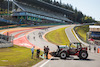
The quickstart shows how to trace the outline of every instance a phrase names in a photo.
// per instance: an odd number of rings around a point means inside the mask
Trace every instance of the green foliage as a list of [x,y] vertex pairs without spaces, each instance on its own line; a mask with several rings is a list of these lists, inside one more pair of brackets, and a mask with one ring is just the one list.
[[5,0],[0,0],[0,2],[3,2]]
[[86,33],[89,32],[89,25],[85,25],[83,26],[79,26],[75,28],[75,30],[81,39],[86,42]]
[[[95,22],[95,19],[92,18],[92,17],[87,16],[83,14],[82,12],[77,10],[77,8],[74,9],[73,6],[71,4],[62,4],[62,3],[60,3],[59,1],[56,1],[56,0],[42,0],[51,4],[76,12],[74,14],[68,13],[69,16],[66,17],[75,22],[79,22],[79,23],[91,23],[91,22]],[[1,0],[0,1],[2,1],[2,2],[0,2],[0,7],[1,7],[0,13],[2,14],[2,13],[7,13],[7,11],[5,9],[7,9],[7,1]],[[16,0],[20,2],[26,2],[27,4],[30,4],[27,2],[27,0]],[[10,2],[10,11],[12,7]],[[4,6],[3,4],[5,4]],[[35,1],[35,0],[34,0]],[[3,5],[3,6],[2,6]],[[4,10],[3,10],[4,9]]]
[[65,29],[68,27],[63,27],[65,28],[62,28],[52,31],[47,34],[45,35],[47,36],[45,36],[47,40],[55,44],[60,45],[67,45],[65,44],[69,45],[70,42],[69,41],[68,37],[66,36]]
[[92,17],[86,16],[82,18],[82,21],[86,23],[88,23],[95,22],[94,18],[93,20]]
[[33,65],[37,63],[43,59],[37,59],[36,56],[36,49],[34,55],[34,59],[31,59],[31,50],[28,48],[16,46],[13,47],[7,48],[0,48],[0,66],[4,66],[15,67],[28,67]]
[[[76,7],[75,10],[72,5],[67,3],[68,4],[62,4],[55,0],[54,1],[48,0],[42,0],[49,3],[53,2],[51,3],[53,4],[60,7],[70,10],[75,12],[73,15],[69,14],[71,16],[68,16],[69,19],[75,21],[76,22],[83,23],[87,23],[96,22],[94,21],[96,20],[91,17],[85,15],[80,11],[78,11]],[[86,17],[87,17],[87,18],[86,19]]]

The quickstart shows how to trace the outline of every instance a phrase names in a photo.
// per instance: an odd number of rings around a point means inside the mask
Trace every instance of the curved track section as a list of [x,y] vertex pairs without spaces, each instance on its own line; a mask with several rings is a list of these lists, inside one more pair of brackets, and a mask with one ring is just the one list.
[[[68,26],[71,26],[69,27],[65,30],[68,37],[71,43],[72,42],[76,42],[77,40],[73,34],[71,30],[74,26],[75,25],[63,25],[59,26],[51,27],[47,29],[31,29],[33,28],[24,29],[20,30],[21,28],[19,30],[17,29],[10,30],[8,31],[12,33],[11,34],[15,36],[14,43],[14,44],[18,44],[17,45],[26,47],[30,48],[34,45],[38,47],[39,48],[43,49],[44,46],[49,46],[50,50],[50,51],[54,51],[58,48],[57,47],[56,45],[51,43],[44,39],[46,38],[43,37],[45,34],[46,33],[47,33],[51,31],[56,30],[56,29]],[[79,60],[79,58],[75,56],[76,57],[70,56],[72,57],[65,59],[67,60],[63,60],[58,57],[54,57],[50,60],[47,60],[47,61],[37,65],[37,67],[67,67],[65,66],[70,67],[100,67],[100,54],[99,54],[92,52],[88,52],[89,54],[89,56],[87,60]],[[40,38],[39,33],[41,33],[42,37],[41,37]],[[3,33],[7,32],[7,30],[1,32],[3,32]]]
[[[49,60],[38,67],[100,67],[100,62],[99,64],[100,60],[100,54],[92,52],[88,52],[89,54],[89,56],[87,60],[81,60],[76,56],[71,56],[65,60],[63,60],[57,57],[54,57],[50,60]],[[75,25],[71,25],[71,27],[69,27],[66,29],[65,30],[68,37],[71,43],[72,42],[78,42],[74,35],[73,34],[71,30],[74,26]],[[92,49],[93,49],[93,48],[92,47]]]
[[[46,46],[49,46],[51,52],[54,51],[55,51],[57,50],[57,46],[55,44],[51,43],[46,40],[45,40],[44,36],[46,32],[47,33],[54,30],[64,27],[67,27],[69,25],[61,25],[63,26],[59,26],[48,28],[46,31],[45,29],[43,30],[44,29],[40,30],[42,29],[31,32],[29,35],[26,36],[29,37],[28,39],[30,43],[34,44],[34,45],[39,47],[43,49],[45,45]],[[41,33],[42,37],[39,37],[39,33]],[[35,40],[34,38],[35,36]]]
[[71,26],[71,27],[65,29],[66,34],[70,42],[79,42],[75,37],[72,32],[71,29],[75,26]]

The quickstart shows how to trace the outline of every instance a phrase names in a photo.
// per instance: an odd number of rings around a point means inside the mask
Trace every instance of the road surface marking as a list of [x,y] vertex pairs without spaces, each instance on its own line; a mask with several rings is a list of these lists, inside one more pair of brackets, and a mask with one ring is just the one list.
[[42,67],[49,62],[53,57],[51,57],[51,59],[50,59],[44,63],[40,66],[38,67]]
[[67,36],[70,42],[71,42],[71,40],[68,36],[70,35],[66,33],[68,31],[66,31],[68,28],[65,29],[66,36]]

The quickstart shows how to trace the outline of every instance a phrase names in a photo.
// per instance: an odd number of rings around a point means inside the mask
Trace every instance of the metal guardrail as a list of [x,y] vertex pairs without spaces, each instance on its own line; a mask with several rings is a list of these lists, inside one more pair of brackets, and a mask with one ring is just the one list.
[[0,48],[8,47],[12,47],[13,45],[13,41],[14,37],[12,36],[8,36],[0,34]]
[[83,25],[78,25],[73,28],[73,29],[79,38],[83,41],[84,41],[80,36],[75,29],[76,27],[81,26]]
[[[81,38],[77,32],[76,30],[75,32],[75,28],[79,26],[84,26],[82,25],[78,25],[74,27],[73,30],[76,36],[81,43],[86,44],[86,45],[91,44],[90,42],[86,41],[85,41]],[[100,46],[100,42],[95,43],[97,42],[95,41],[96,42],[92,44],[95,44],[99,46]],[[84,24],[87,25],[89,24]]]
[[[85,42],[81,39],[80,40],[80,36],[76,34],[78,33],[75,32],[75,28],[77,27],[76,25],[73,29],[73,31],[75,35],[80,42],[86,46],[89,46],[89,44]],[[78,26],[80,26],[79,24]]]

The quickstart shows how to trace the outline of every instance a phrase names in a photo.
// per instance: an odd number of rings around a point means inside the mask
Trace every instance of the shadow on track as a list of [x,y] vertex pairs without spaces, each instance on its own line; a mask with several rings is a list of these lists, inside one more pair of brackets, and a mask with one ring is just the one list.
[[60,56],[55,56],[55,52],[52,52],[48,54],[50,54],[50,55],[54,57],[55,58],[50,59],[53,60],[69,60],[82,61],[95,61],[95,59],[86,59],[82,60],[84,59],[74,58],[74,56],[65,57],[67,58],[65,59],[60,59]]
[[53,58],[50,60],[60,60],[57,58]]
[[83,60],[79,59],[72,59],[74,60],[85,61],[96,61],[93,59],[87,59]]
[[81,59],[68,57],[65,59],[60,59],[59,57],[55,57],[50,60],[70,60],[81,61],[96,61],[93,59],[87,59],[83,60]]

